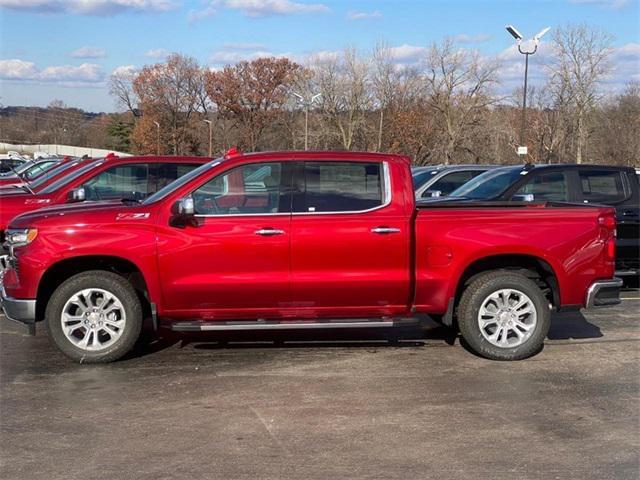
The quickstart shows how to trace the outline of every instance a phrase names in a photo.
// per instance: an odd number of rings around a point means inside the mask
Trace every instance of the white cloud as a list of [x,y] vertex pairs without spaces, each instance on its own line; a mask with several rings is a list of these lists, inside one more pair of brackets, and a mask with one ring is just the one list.
[[465,44],[470,44],[481,43],[491,40],[492,36],[488,34],[482,34],[474,35],[460,34],[453,37],[454,41]]
[[67,65],[55,66],[51,66],[40,69],[32,62],[25,61],[17,59],[11,59],[7,60],[0,60],[0,78],[7,80],[33,82],[37,83],[56,84],[66,86],[99,86],[104,80],[104,74],[101,67],[95,64],[85,63],[78,66]]
[[413,64],[421,62],[425,59],[428,51],[427,47],[405,44],[395,47],[390,47],[390,55],[397,63],[408,64]]
[[347,14],[347,18],[350,20],[358,20],[375,19],[382,18],[382,13],[378,10],[369,12],[359,11],[349,11]]
[[188,20],[192,22],[216,15],[221,8],[241,11],[245,16],[257,18],[279,15],[281,16],[297,14],[314,13],[326,13],[330,11],[326,5],[318,3],[305,3],[288,0],[206,0],[204,9],[198,10],[191,10],[188,14]]
[[71,53],[71,57],[85,59],[91,59],[102,58],[106,57],[106,50],[102,48],[86,46],[79,48]]
[[117,67],[113,70],[111,74],[114,75],[118,75],[129,76],[134,74],[138,72],[139,68],[133,65],[123,65]]
[[289,58],[294,61],[295,61],[296,56],[289,53],[274,53],[267,50],[245,51],[229,49],[227,50],[222,50],[214,52],[211,56],[210,59],[211,64],[215,66],[220,66],[238,63],[245,60],[250,61],[258,58],[267,57],[277,57],[275,58],[285,57]]
[[569,0],[571,3],[579,5],[593,5],[605,8],[611,9],[618,10],[630,5],[631,1],[629,0]]
[[170,52],[164,49],[160,48],[156,49],[151,49],[147,51],[144,55],[149,58],[162,59],[166,58],[170,53]]
[[176,4],[171,0],[0,0],[0,7],[13,10],[17,10],[41,13],[70,13],[82,15],[111,16],[124,13],[163,12],[176,7]]
[[612,71],[607,83],[613,83],[622,88],[628,81],[640,81],[640,43],[629,43],[616,48],[613,52],[611,57],[612,63]]

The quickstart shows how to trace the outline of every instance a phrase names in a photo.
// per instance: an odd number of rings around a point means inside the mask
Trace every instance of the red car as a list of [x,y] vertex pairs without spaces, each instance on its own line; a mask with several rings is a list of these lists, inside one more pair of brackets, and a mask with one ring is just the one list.
[[128,353],[138,338],[144,318],[152,318],[154,325],[184,331],[389,327],[409,321],[418,314],[427,314],[447,325],[456,326],[474,351],[491,359],[512,360],[528,357],[540,349],[549,328],[551,311],[618,304],[621,281],[614,278],[615,218],[612,208],[579,205],[524,202],[455,203],[416,207],[408,158],[393,155],[337,152],[284,152],[229,156],[193,170],[140,203],[71,205],[47,208],[14,218],[6,238],[11,252],[4,278],[3,307],[8,317],[33,325],[43,319],[53,342],[68,356],[84,363],[113,361]]
[[[87,200],[121,200],[125,198],[141,200],[189,171],[211,159],[200,157],[168,157],[110,157],[88,161],[79,160],[68,163],[68,168],[54,175],[48,180],[40,184],[29,186],[34,192],[25,187],[0,193],[0,231],[4,231],[10,220],[19,214],[51,205],[80,202]],[[4,235],[0,234],[0,242]]]

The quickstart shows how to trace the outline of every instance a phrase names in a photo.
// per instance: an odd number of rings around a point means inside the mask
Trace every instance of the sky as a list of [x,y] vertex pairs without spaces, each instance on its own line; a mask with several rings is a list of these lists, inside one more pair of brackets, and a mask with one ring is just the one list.
[[504,91],[515,88],[522,82],[523,62],[504,26],[512,23],[527,39],[548,25],[552,30],[543,40],[530,65],[530,78],[534,84],[542,78],[540,62],[549,54],[548,40],[553,30],[569,23],[584,23],[606,31],[614,36],[613,71],[602,87],[609,92],[621,91],[628,80],[640,80],[640,0],[385,0],[381,1],[313,0],[0,0],[0,105],[45,106],[55,99],[89,111],[114,111],[118,108],[108,91],[108,77],[121,68],[135,68],[162,61],[170,51],[188,54],[210,68],[267,55],[285,55],[303,63],[310,55],[341,50],[353,45],[365,54],[381,41],[389,45],[398,64],[413,64],[422,60],[429,44],[450,36],[463,48],[479,50],[483,56],[497,56],[502,62],[501,77]]

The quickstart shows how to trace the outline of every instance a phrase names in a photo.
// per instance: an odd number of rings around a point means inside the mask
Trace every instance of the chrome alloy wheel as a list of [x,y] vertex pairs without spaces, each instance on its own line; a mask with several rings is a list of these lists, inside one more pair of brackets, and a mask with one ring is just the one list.
[[502,289],[491,293],[482,303],[478,315],[478,325],[484,338],[493,345],[503,348],[512,348],[524,344],[534,332],[537,322],[537,312],[533,301],[521,291],[513,289]]
[[121,336],[126,324],[126,315],[124,307],[119,299],[111,293],[103,289],[97,288],[91,288],[82,290],[72,295],[63,308],[61,316],[62,329],[65,336],[76,347],[89,351],[99,351],[107,348],[114,344]]

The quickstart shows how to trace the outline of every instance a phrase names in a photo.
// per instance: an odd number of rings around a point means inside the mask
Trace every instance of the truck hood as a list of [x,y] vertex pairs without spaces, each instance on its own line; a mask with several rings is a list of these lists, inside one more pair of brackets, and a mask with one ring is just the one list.
[[[12,220],[10,224],[10,228],[26,228],[34,225],[39,222],[54,218],[61,220],[64,216],[64,223],[75,222],[90,223],[92,217],[104,214],[113,214],[113,219],[127,218],[130,214],[132,215],[140,211],[142,206],[138,204],[124,204],[119,201],[103,201],[99,202],[83,202],[71,204],[58,205],[42,208],[19,215]],[[147,213],[149,209],[143,210]]]

